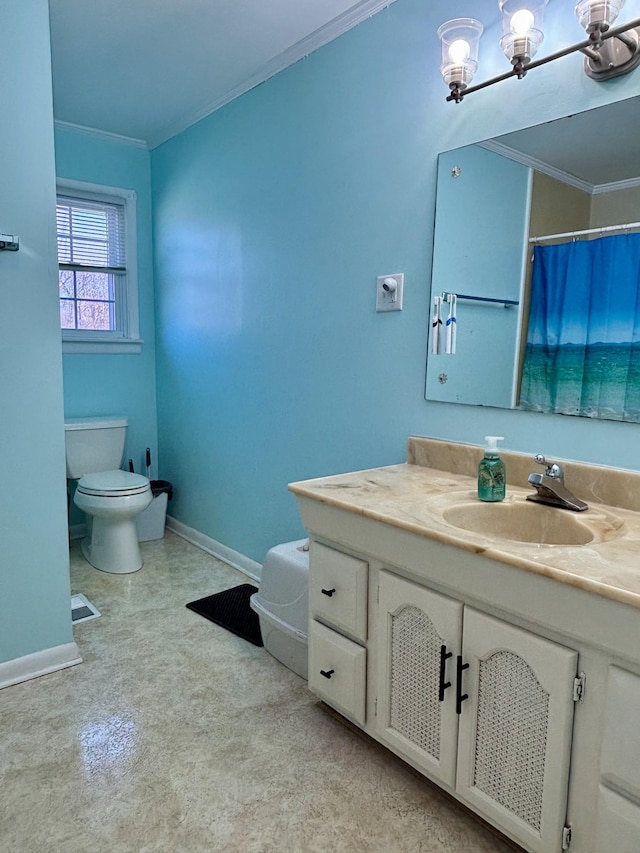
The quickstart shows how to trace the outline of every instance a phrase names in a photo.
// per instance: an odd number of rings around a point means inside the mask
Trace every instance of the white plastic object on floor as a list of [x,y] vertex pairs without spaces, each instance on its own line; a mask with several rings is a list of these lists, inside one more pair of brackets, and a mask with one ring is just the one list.
[[308,676],[308,596],[309,552],[304,550],[308,540],[304,539],[275,546],[267,553],[263,566],[259,591],[250,597],[250,607],[258,614],[264,647],[270,654],[294,672],[306,680]]

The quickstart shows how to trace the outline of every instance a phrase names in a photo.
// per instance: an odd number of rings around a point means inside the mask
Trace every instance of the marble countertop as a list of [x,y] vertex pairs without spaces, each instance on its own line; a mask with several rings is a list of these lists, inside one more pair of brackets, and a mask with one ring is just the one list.
[[[623,507],[590,502],[589,509],[580,513],[528,503],[532,512],[565,513],[573,517],[567,524],[584,524],[594,535],[588,544],[576,546],[537,544],[492,536],[489,528],[487,533],[472,532],[450,524],[445,519],[446,510],[459,503],[477,501],[476,478],[469,475],[426,466],[424,458],[421,464],[406,463],[294,483],[288,487],[295,495],[317,501],[504,563],[640,608],[640,512]],[[509,484],[504,504],[522,502],[532,491],[531,487]]]

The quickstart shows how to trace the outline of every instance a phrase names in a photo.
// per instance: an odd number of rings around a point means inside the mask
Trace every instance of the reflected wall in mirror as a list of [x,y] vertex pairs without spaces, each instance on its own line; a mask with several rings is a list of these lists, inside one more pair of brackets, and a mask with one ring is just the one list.
[[[640,219],[640,98],[634,98],[445,153],[439,156],[426,391],[427,400],[563,413],[622,420],[640,420],[640,315],[636,321],[631,305],[640,302],[640,227],[633,227]],[[560,268],[565,261],[547,257],[564,253],[585,255],[568,291],[544,279],[543,270]],[[558,390],[558,376],[564,381],[574,369],[578,345],[583,348],[579,371],[584,387]],[[548,321],[549,292],[558,304],[553,312],[565,320],[560,332],[549,324],[543,342],[541,314]],[[629,240],[637,245],[624,246],[623,260],[603,260],[598,253],[613,243],[617,249]],[[571,309],[586,298],[591,305],[581,319],[570,324]],[[608,286],[599,271],[604,262],[615,271]],[[601,321],[587,325],[584,316],[607,317],[606,329]],[[609,360],[625,361],[625,376]],[[604,345],[616,343],[626,347],[605,351]],[[529,328],[531,292],[535,295]],[[535,251],[535,273],[532,284],[532,259]],[[557,356],[570,355],[568,363]],[[606,380],[613,386],[603,391]]]

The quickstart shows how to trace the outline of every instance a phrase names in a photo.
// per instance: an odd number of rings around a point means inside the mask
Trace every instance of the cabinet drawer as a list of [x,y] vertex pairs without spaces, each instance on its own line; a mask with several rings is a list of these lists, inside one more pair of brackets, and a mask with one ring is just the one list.
[[311,564],[310,577],[310,607],[312,616],[326,622],[334,627],[358,640],[366,641],[367,629],[367,599],[368,563],[312,541],[310,557]]
[[604,853],[637,853],[640,848],[640,807],[600,785],[597,819],[597,832],[596,851]]
[[622,790],[640,801],[640,748],[638,708],[640,708],[640,677],[612,665],[609,670],[600,771],[602,780],[618,790]]
[[365,720],[366,674],[366,649],[319,623],[312,620],[310,624],[309,643],[309,689],[333,707],[363,726]]

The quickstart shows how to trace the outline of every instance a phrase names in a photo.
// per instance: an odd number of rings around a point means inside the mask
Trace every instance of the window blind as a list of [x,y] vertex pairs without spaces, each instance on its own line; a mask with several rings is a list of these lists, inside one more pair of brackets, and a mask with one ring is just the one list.
[[56,209],[58,260],[61,269],[102,271],[115,273],[126,271],[124,205],[97,201],[73,199],[58,195]]

